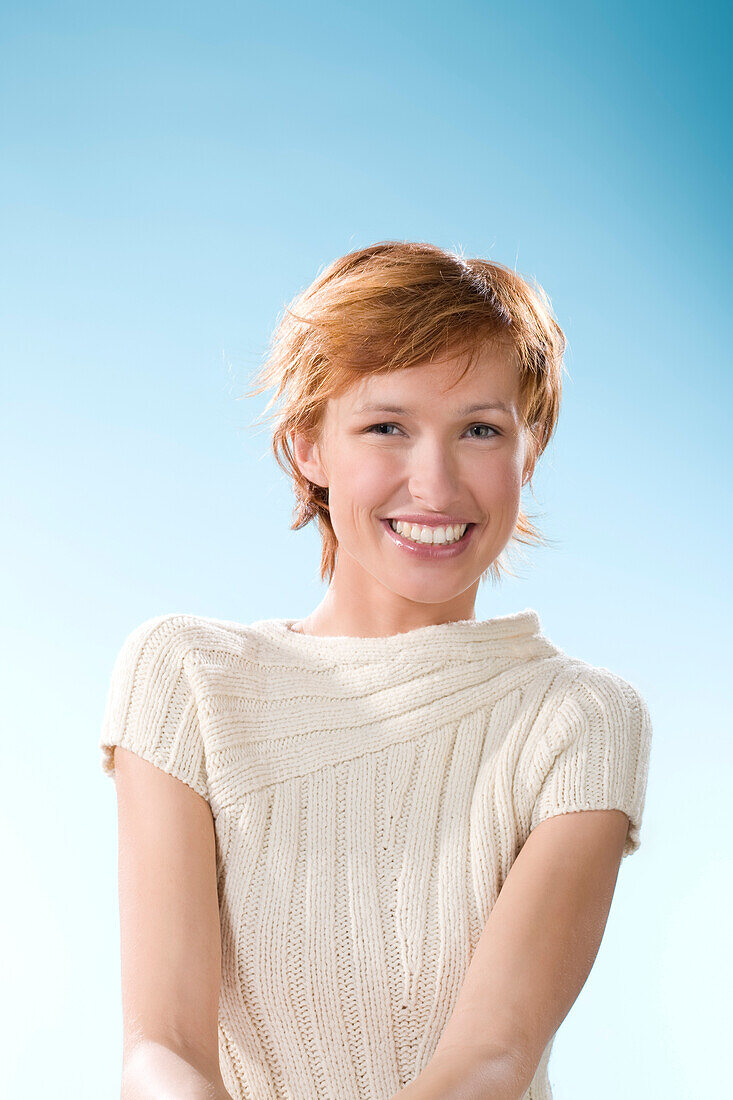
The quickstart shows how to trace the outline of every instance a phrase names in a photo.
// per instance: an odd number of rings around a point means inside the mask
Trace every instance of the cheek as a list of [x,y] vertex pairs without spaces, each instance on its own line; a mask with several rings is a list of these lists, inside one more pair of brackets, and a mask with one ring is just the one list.
[[395,473],[394,464],[380,455],[372,454],[366,457],[362,452],[356,453],[345,450],[340,454],[331,476],[329,496],[332,514],[336,516],[341,515],[347,521],[358,523],[364,512],[378,508],[390,497]]
[[375,454],[365,455],[363,451],[345,452],[339,458],[332,484],[337,498],[342,501],[344,507],[375,507],[389,495],[392,480],[395,475],[395,465],[387,456]]
[[478,484],[481,497],[502,501],[515,497],[521,492],[521,477],[522,469],[521,460],[512,455],[502,456],[492,455],[493,461],[484,463],[481,468],[474,477],[474,481]]

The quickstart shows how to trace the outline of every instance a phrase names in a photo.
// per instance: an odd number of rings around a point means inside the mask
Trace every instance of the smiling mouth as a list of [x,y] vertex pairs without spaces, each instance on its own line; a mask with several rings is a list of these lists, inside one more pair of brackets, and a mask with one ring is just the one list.
[[[409,542],[424,546],[450,546],[459,542],[463,539],[474,524],[470,523],[440,524],[432,525],[406,522],[388,517],[386,522],[394,533]],[[432,532],[433,537],[428,539],[422,537],[424,531]],[[435,532],[440,532],[439,537],[435,538]]]
[[461,554],[470,543],[477,523],[466,524],[460,538],[447,540],[440,542],[424,542],[418,539],[413,539],[400,531],[396,531],[392,525],[392,521],[385,518],[380,521],[389,537],[413,558],[427,561],[449,559]]

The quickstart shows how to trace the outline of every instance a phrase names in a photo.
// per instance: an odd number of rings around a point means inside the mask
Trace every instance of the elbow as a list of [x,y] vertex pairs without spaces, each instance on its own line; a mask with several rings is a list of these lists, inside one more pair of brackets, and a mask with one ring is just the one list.
[[474,1059],[473,1068],[476,1085],[474,1094],[476,1099],[490,1097],[494,1100],[522,1100],[530,1086],[538,1065],[538,1060],[530,1055],[527,1051],[503,1047],[479,1050]]
[[426,1067],[418,1077],[395,1097],[403,1100],[487,1100],[522,1100],[532,1080],[536,1067],[530,1058],[505,1048],[476,1045],[454,1044],[437,1050]]
[[124,1061],[123,1066],[120,1100],[178,1100],[233,1100],[225,1087],[218,1067],[201,1067],[194,1056],[157,1041],[143,1040],[138,1042]]

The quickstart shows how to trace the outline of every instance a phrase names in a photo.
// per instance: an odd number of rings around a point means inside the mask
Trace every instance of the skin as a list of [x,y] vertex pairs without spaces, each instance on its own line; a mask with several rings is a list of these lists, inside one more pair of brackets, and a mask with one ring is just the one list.
[[123,1027],[123,1066],[120,1100],[150,1100],[154,1097],[186,1097],[190,1100],[229,1100],[219,1069],[217,1018],[220,991],[221,941],[216,876],[215,830],[211,808],[206,800],[180,780],[119,745],[114,753],[118,816],[118,869]]
[[[295,628],[312,635],[385,636],[436,623],[475,618],[474,606],[481,576],[510,540],[519,514],[521,489],[535,468],[530,435],[522,428],[518,371],[506,348],[486,351],[460,383],[455,384],[464,361],[454,355],[386,375],[371,375],[328,403],[320,441],[296,435],[292,444],[300,470],[314,484],[328,488],[331,517],[339,547],[333,579],[321,604]],[[429,512],[462,516],[478,523],[470,546],[461,556],[443,561],[417,561],[394,545],[377,517]],[[394,404],[410,411],[410,416],[356,411],[364,404]],[[510,411],[490,410],[460,416],[459,410],[470,404],[504,402]]]

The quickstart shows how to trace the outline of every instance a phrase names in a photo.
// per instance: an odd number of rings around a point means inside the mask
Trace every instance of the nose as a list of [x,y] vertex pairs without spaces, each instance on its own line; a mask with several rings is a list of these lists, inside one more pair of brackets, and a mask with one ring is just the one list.
[[410,497],[417,503],[422,503],[431,511],[447,513],[458,503],[460,486],[455,463],[449,453],[438,443],[425,439],[413,449],[408,460],[408,485]]

